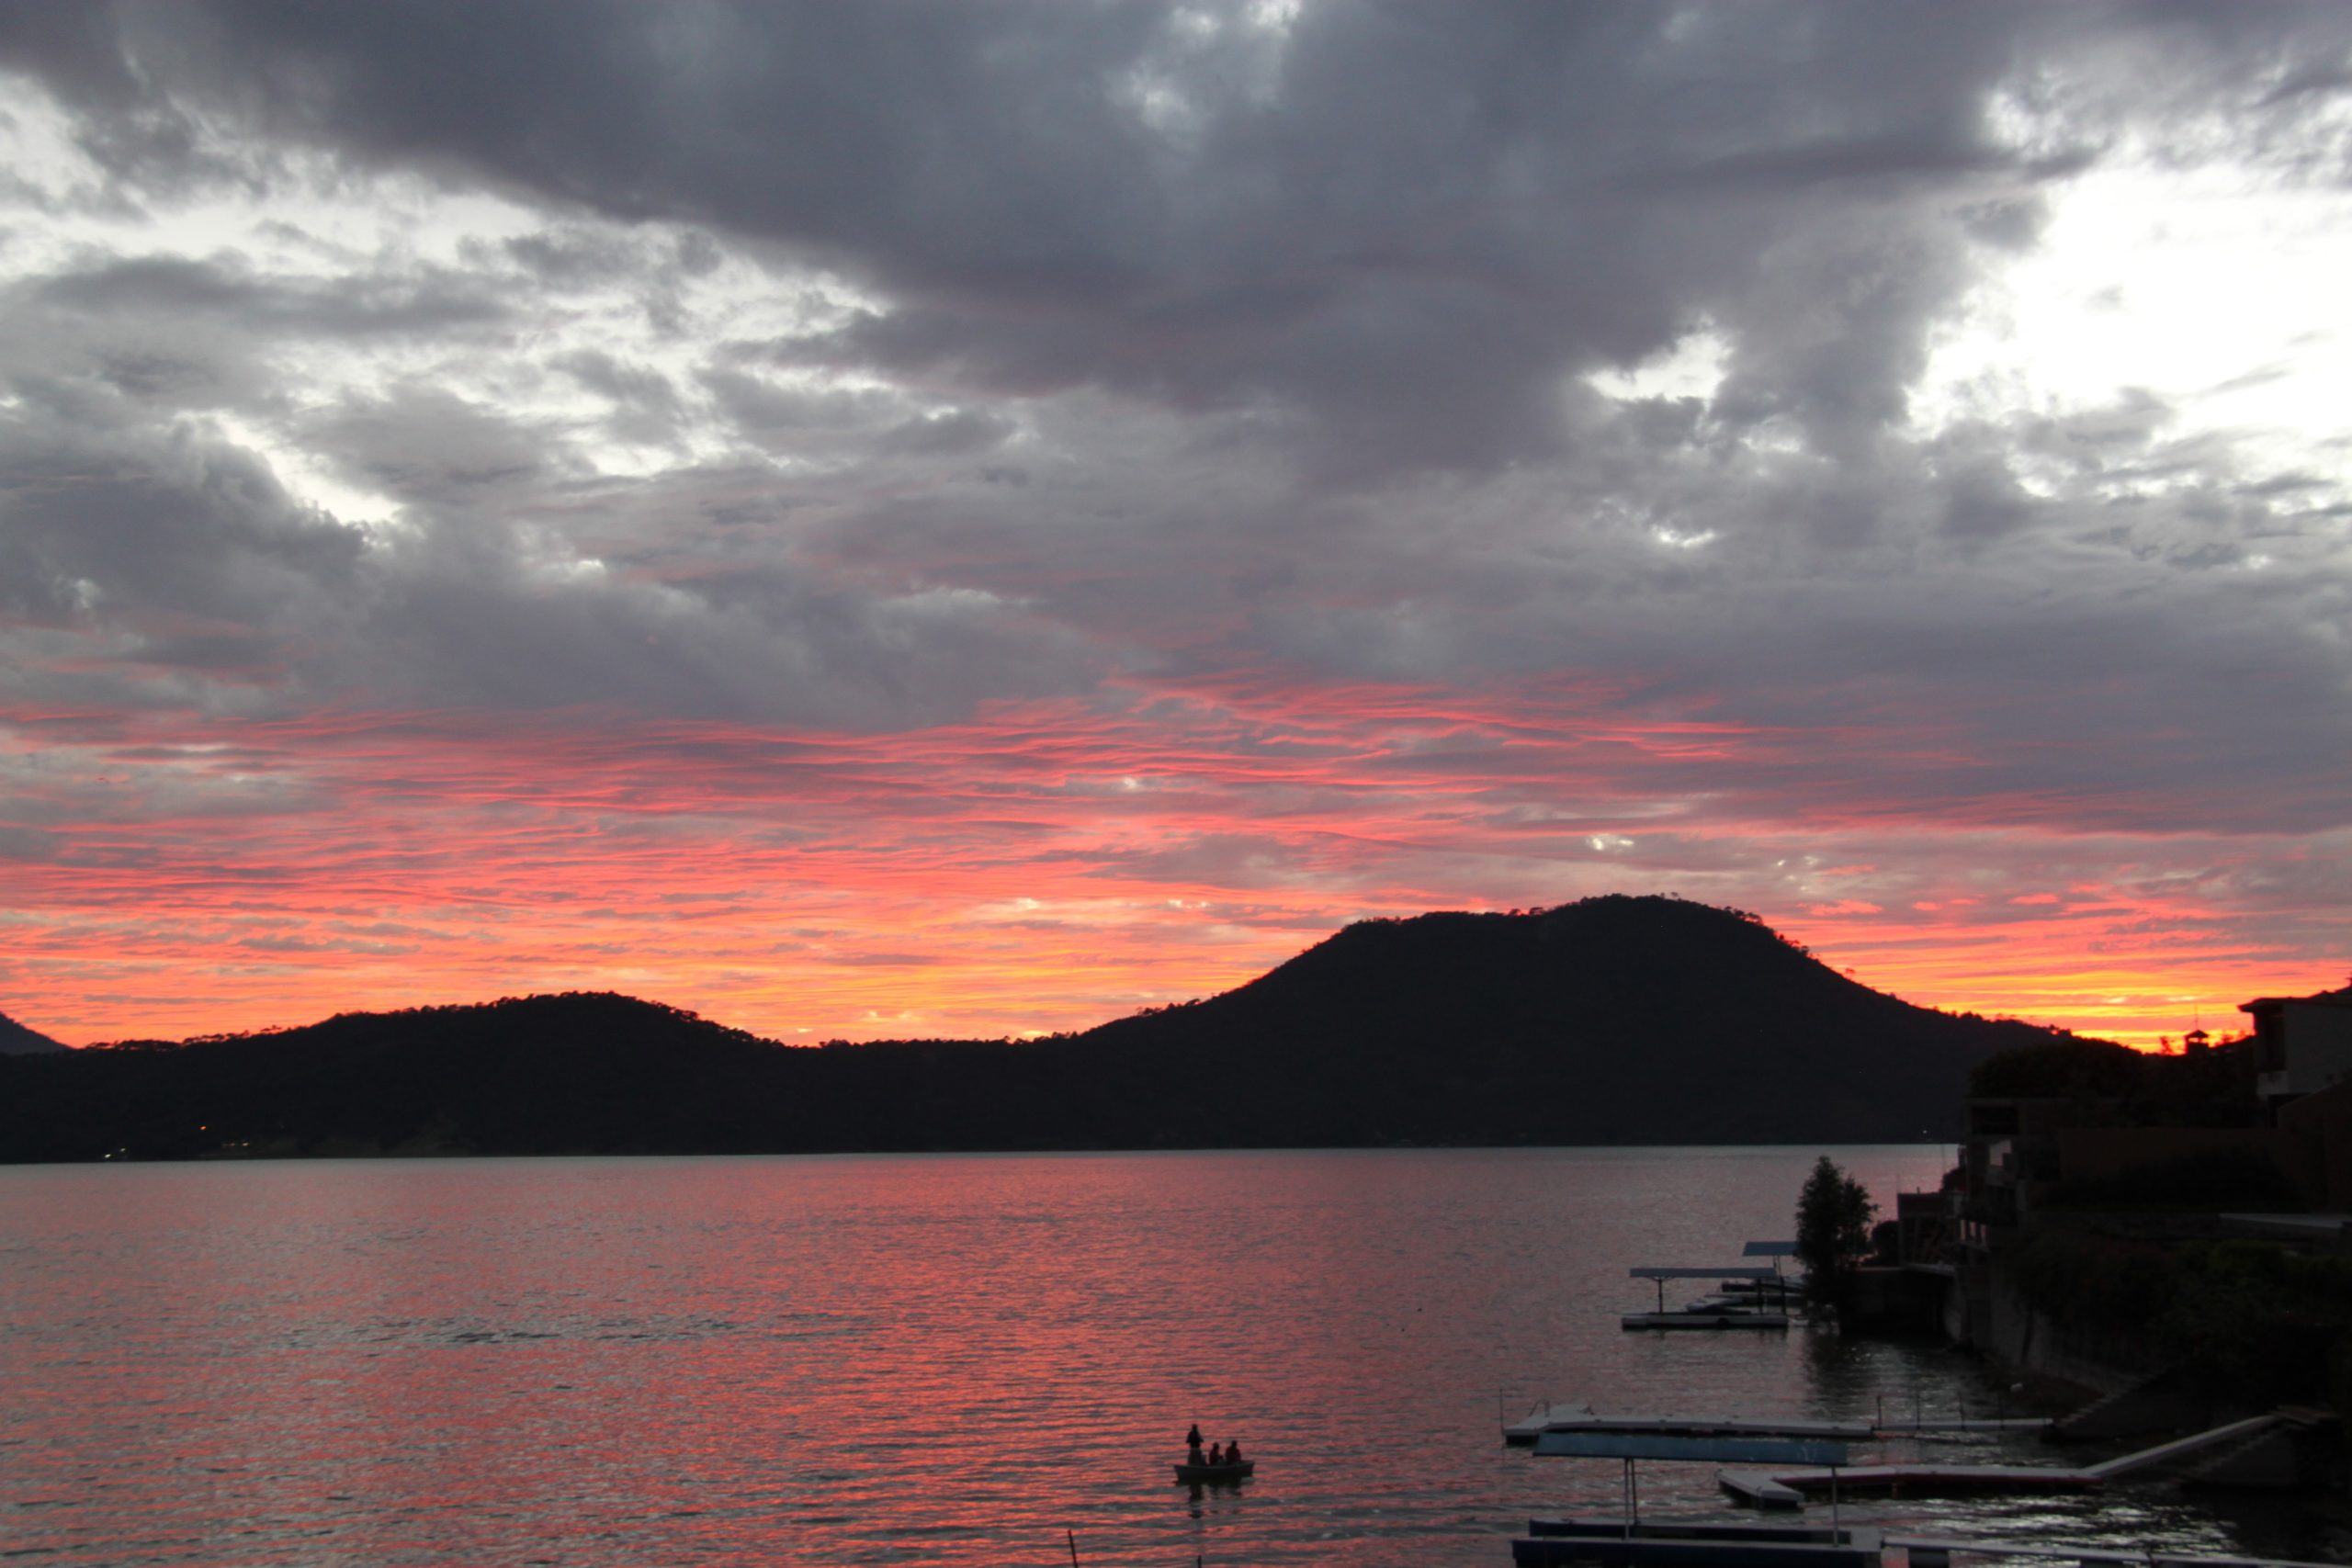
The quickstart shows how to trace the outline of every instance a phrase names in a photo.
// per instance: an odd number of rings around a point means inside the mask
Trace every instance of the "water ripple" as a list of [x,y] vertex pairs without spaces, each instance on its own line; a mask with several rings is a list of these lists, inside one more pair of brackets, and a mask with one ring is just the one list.
[[[331,1163],[0,1169],[0,1540],[9,1551],[81,1566],[558,1563],[1061,1563],[1074,1536],[1086,1563],[1498,1564],[1530,1514],[1618,1506],[1617,1467],[1544,1460],[1500,1446],[1498,1426],[1540,1399],[1825,1416],[1996,1401],[1971,1361],[1933,1349],[1813,1336],[1637,1336],[1617,1329],[1634,1263],[1731,1261],[1746,1238],[1783,1235],[1813,1150],[1578,1151]],[[1878,1503],[1847,1511],[1933,1527],[2176,1548],[2318,1551],[2302,1526],[2151,1493],[2088,1499]],[[1169,1469],[1188,1423],[1243,1439],[1261,1471],[1242,1487],[1186,1488]],[[1656,1464],[1641,1476],[1645,1511],[1724,1512],[1707,1468]],[[1841,1151],[1882,1201],[1937,1177],[1937,1150]]]

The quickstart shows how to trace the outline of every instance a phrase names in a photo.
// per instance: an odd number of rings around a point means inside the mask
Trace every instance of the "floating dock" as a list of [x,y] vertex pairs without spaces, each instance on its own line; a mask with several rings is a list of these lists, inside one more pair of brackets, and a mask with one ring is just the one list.
[[1882,1546],[1905,1551],[1912,1568],[1948,1568],[1953,1553],[1986,1557],[2059,1558],[2086,1564],[2131,1564],[2137,1568],[2324,1568],[2321,1564],[2285,1560],[2177,1554],[2146,1548],[2109,1548],[1900,1535],[1883,1536]]
[[1621,1327],[1629,1330],[1787,1330],[1791,1321],[1786,1314],[1741,1308],[1709,1309],[1689,1308],[1677,1311],[1623,1314],[1621,1317]]
[[1681,1414],[1646,1415],[1595,1413],[1589,1405],[1546,1404],[1504,1427],[1506,1441],[1519,1445],[1533,1444],[1545,1431],[1596,1432],[1698,1437],[1771,1437],[1862,1441],[1875,1435],[1869,1422]]
[[1993,1492],[2049,1493],[2092,1490],[2112,1481],[2236,1442],[2278,1425],[2288,1418],[2275,1413],[2244,1419],[2088,1466],[2070,1467],[1905,1463],[1782,1469],[1741,1465],[1717,1471],[1718,1485],[1736,1500],[1763,1508],[1793,1508],[1814,1495],[1946,1495]]
[[[1770,1267],[1637,1267],[1628,1270],[1631,1278],[1652,1280],[1658,1293],[1655,1311],[1622,1314],[1620,1325],[1626,1330],[1730,1329],[1787,1329],[1790,1321],[1786,1314],[1763,1311],[1761,1292],[1778,1277]],[[1664,1282],[1668,1280],[1714,1280],[1726,1289],[1739,1292],[1746,1299],[1736,1301],[1721,1293],[1712,1293],[1688,1306],[1669,1312],[1666,1307]]]
[[[1922,1536],[1887,1536],[1871,1526],[1842,1527],[1834,1511],[1829,1524],[1748,1525],[1675,1518],[1639,1519],[1635,1467],[1639,1460],[1716,1462],[1718,1483],[1736,1498],[1757,1507],[1801,1509],[1813,1494],[1844,1495],[2081,1491],[2305,1423],[2314,1413],[2286,1407],[2079,1468],[1993,1464],[1849,1464],[1849,1441],[1884,1435],[1887,1427],[1870,1423],[1685,1415],[1609,1415],[1584,1405],[1546,1405],[1506,1427],[1507,1440],[1532,1442],[1539,1456],[1620,1460],[1624,1465],[1625,1512],[1621,1518],[1532,1519],[1526,1535],[1512,1541],[1513,1563],[1523,1568],[1883,1568],[1885,1550],[1894,1549],[1907,1568],[1951,1568],[1952,1556],[2065,1558],[2094,1568],[2318,1568],[2281,1561]],[[2027,1425],[2004,1418],[1957,1423],[1965,1430]],[[1919,1430],[1931,1425],[1923,1416],[1910,1425]]]
[[1574,1564],[1593,1568],[1876,1568],[1882,1560],[1882,1536],[1875,1528],[1782,1527],[1675,1520],[1634,1521],[1597,1518],[1530,1519],[1528,1535],[1512,1540],[1513,1562],[1530,1568]]
[[2051,1424],[2047,1417],[1961,1417],[1916,1416],[1892,1419],[1847,1421],[1689,1415],[1596,1414],[1589,1404],[1545,1402],[1501,1428],[1507,1445],[1531,1446],[1546,1431],[1559,1430],[1672,1433],[1679,1434],[1838,1438],[1851,1441],[1971,1433],[2040,1432]]
[[1629,1269],[1629,1277],[1658,1282],[1661,1292],[1663,1280],[1697,1279],[1716,1280],[1736,1288],[1772,1284],[1780,1278],[1771,1268],[1749,1266],[1668,1267],[1642,1266]]
[[1595,1517],[1529,1520],[1528,1535],[1512,1540],[1513,1562],[1530,1568],[1572,1565],[1584,1568],[1880,1568],[1889,1551],[1902,1553],[1912,1568],[1949,1568],[1954,1556],[2055,1560],[2110,1568],[2329,1568],[2325,1565],[2288,1560],[2177,1553],[2145,1548],[2101,1547],[1884,1533],[1874,1527],[1752,1526],[1668,1518],[1638,1521]]
[[2086,1470],[2040,1466],[1999,1465],[1875,1464],[1782,1470],[1730,1466],[1717,1472],[1718,1485],[1736,1499],[1763,1508],[1800,1507],[1807,1495],[1836,1494],[1844,1496],[1973,1495],[2002,1492],[2049,1493],[2091,1490],[2103,1485],[2103,1478]]
[[1777,1480],[1770,1471],[1748,1467],[1726,1467],[1716,1472],[1718,1486],[1736,1502],[1758,1509],[1782,1511],[1802,1510],[1805,1500],[1804,1493]]
[[1977,1417],[1957,1416],[1881,1420],[1874,1423],[1874,1435],[1881,1438],[1929,1436],[1986,1432],[2038,1433],[2048,1429],[2052,1423],[2051,1417]]

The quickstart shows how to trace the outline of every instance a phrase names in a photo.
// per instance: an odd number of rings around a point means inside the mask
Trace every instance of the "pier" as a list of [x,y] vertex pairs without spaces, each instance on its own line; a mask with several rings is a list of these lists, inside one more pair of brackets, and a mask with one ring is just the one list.
[[1792,1320],[1784,1314],[1732,1305],[1713,1306],[1700,1304],[1676,1311],[1623,1314],[1621,1317],[1621,1326],[1628,1330],[1786,1330]]
[[1874,1527],[1781,1527],[1670,1520],[1644,1523],[1599,1518],[1530,1519],[1527,1536],[1512,1540],[1512,1562],[1526,1568],[1546,1568],[1550,1565],[1613,1565],[1617,1568],[1876,1568],[1882,1560],[1882,1536]]
[[[1734,1265],[1718,1267],[1636,1267],[1629,1270],[1630,1277],[1653,1281],[1657,1292],[1656,1311],[1623,1314],[1620,1325],[1626,1329],[1786,1329],[1790,1321],[1784,1311],[1771,1312],[1764,1308],[1766,1288],[1780,1284],[1780,1305],[1785,1310],[1787,1292],[1775,1268]],[[1673,1312],[1666,1309],[1664,1283],[1667,1280],[1702,1279],[1716,1281],[1723,1290],[1739,1292],[1739,1300],[1718,1292]]]
[[2050,1427],[2047,1417],[1939,1416],[1916,1413],[1910,1416],[1865,1420],[1813,1420],[1792,1417],[1736,1417],[1727,1416],[1599,1414],[1586,1404],[1545,1402],[1502,1427],[1505,1443],[1513,1446],[1532,1446],[1546,1431],[1581,1431],[1827,1438],[1853,1441],[1989,1432],[2039,1432]]
[[1767,1509],[1800,1507],[1807,1495],[1819,1494],[1938,1495],[1991,1493],[2055,1493],[2095,1489],[2113,1481],[2232,1445],[2288,1422],[2289,1416],[2272,1413],[2230,1423],[2088,1466],[2061,1467],[1992,1464],[1897,1463],[1781,1470],[1749,1465],[1726,1467],[1716,1473],[1719,1486],[1736,1500]]
[[1907,1461],[1855,1465],[1846,1462],[1847,1444],[1887,1437],[1889,1429],[1870,1423],[1684,1415],[1610,1415],[1583,1406],[1545,1406],[1504,1428],[1507,1442],[1532,1443],[1539,1457],[1618,1458],[1625,1461],[1629,1519],[1634,1516],[1633,1462],[1640,1459],[1718,1462],[1717,1485],[1738,1503],[1763,1509],[1799,1510],[1811,1495],[1916,1495],[2078,1492],[2231,1447],[2305,1418],[2308,1413],[2289,1409],[2242,1419],[2089,1465],[2058,1466]]
[[1778,1527],[1676,1519],[1634,1522],[1592,1517],[1529,1520],[1528,1534],[1512,1541],[1513,1562],[1527,1568],[1880,1568],[1893,1552],[1913,1568],[1950,1568],[1954,1557],[2072,1562],[2091,1568],[2329,1568],[2319,1563],[2223,1555],[2195,1555],[2163,1551],[1885,1533],[1873,1527]]
[[2064,1559],[2085,1564],[2131,1564],[2137,1568],[2328,1568],[2323,1564],[2297,1561],[2220,1555],[2188,1555],[2150,1549],[2133,1550],[2066,1545],[2063,1543],[2027,1543],[1890,1534],[1882,1538],[1883,1548],[1904,1551],[1911,1568],[1948,1568],[1954,1554],[1988,1558]]
[[1997,1464],[1930,1465],[1915,1463],[1862,1465],[1779,1470],[1747,1466],[1729,1467],[1717,1471],[1718,1486],[1736,1500],[1763,1508],[1799,1508],[1808,1495],[1833,1493],[1849,1496],[1878,1495],[1935,1495],[1998,1493],[2052,1493],[2091,1490],[2103,1485],[2105,1478],[2084,1469]]
[[1871,1422],[1679,1414],[1647,1415],[1595,1413],[1589,1405],[1545,1404],[1503,1427],[1506,1442],[1517,1446],[1533,1445],[1546,1432],[1595,1432],[1702,1437],[1775,1437],[1862,1441],[1877,1435]]
[[1874,1568],[1879,1560],[1875,1536],[1865,1543],[1845,1529],[1834,1511],[1826,1532],[1811,1526],[1784,1527],[1676,1522],[1644,1529],[1639,1518],[1636,1465],[1643,1459],[1746,1465],[1794,1464],[1837,1467],[1847,1462],[1847,1443],[1838,1438],[1681,1434],[1655,1431],[1555,1431],[1543,1433],[1534,1449],[1538,1456],[1617,1459],[1623,1463],[1624,1513],[1612,1532],[1603,1521],[1532,1521],[1529,1538],[1513,1543],[1515,1563],[1603,1563],[1627,1567],[1694,1568],[1702,1563],[1745,1568]]

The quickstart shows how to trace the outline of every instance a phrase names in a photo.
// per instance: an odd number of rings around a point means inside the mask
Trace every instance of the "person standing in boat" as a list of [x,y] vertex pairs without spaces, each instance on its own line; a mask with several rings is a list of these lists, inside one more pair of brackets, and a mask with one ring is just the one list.
[[1202,1449],[1202,1438],[1196,1423],[1190,1427],[1185,1439],[1188,1450],[1188,1459],[1190,1463],[1196,1465],[1204,1462]]

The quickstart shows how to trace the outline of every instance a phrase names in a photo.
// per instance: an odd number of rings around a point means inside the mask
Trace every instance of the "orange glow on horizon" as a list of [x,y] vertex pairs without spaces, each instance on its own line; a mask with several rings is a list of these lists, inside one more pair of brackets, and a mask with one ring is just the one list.
[[[28,757],[40,829],[12,866],[12,937],[0,962],[0,1012],[73,1042],[302,1024],[330,1014],[573,988],[626,990],[789,1043],[923,1035],[996,1036],[1068,1030],[1237,986],[1360,917],[1550,905],[1604,892],[1660,892],[1749,909],[1861,982],[1921,1004],[2058,1024],[2148,1047],[2195,1025],[2235,1033],[2239,1000],[2336,983],[2330,927],[2296,944],[2262,940],[2199,879],[2168,870],[2128,822],[2056,825],[2040,802],[1933,806],[1946,743],[1932,732],[1868,739],[1878,773],[1928,807],[1805,783],[1853,737],[1718,723],[1702,705],[1642,712],[1622,692],[1557,681],[1482,692],[1391,685],[1302,686],[1259,675],[986,708],[965,723],[890,734],[796,733],[573,712],[524,719],[346,710],[267,722],[22,712],[0,716],[0,756]],[[1723,793],[1726,762],[1748,784]]]

